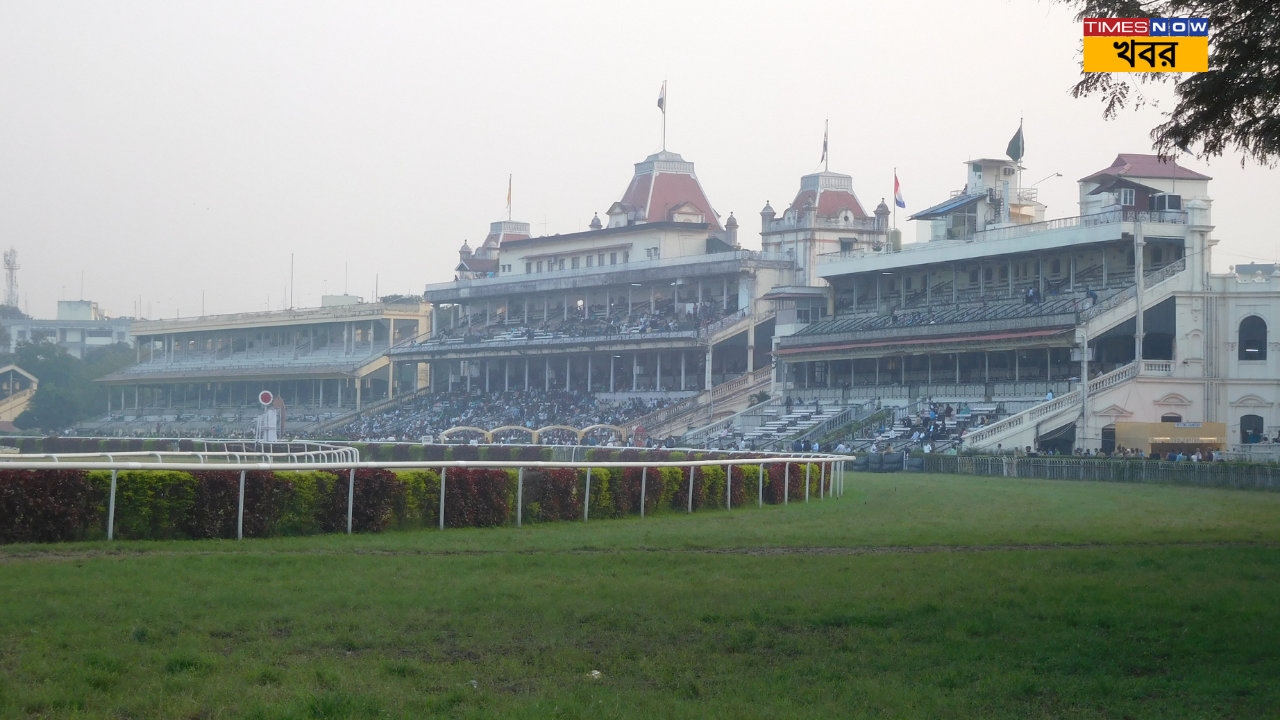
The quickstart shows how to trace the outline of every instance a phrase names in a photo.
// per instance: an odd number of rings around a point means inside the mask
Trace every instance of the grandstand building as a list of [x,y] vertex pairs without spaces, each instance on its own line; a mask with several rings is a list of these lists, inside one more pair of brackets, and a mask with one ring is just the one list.
[[1122,154],[1110,165],[1079,180],[1079,215],[1046,221],[1033,189],[1017,187],[1020,167],[1000,160],[966,162],[965,185],[949,198],[911,217],[927,225],[918,242],[902,245],[855,242],[817,257],[816,276],[831,285],[830,314],[795,320],[795,332],[776,338],[777,382],[794,397],[909,405],[925,399],[973,410],[973,426],[963,439],[971,447],[1109,448],[1118,422],[1226,423],[1229,438],[1202,438],[1206,447],[1248,441],[1280,430],[1280,345],[1267,338],[1280,310],[1280,272],[1271,266],[1240,268],[1225,276],[1210,273],[1213,238],[1208,176],[1154,156]]
[[426,368],[414,362],[388,358],[387,350],[425,336],[430,330],[430,308],[420,301],[363,303],[350,296],[325,296],[322,307],[135,322],[130,330],[136,341],[137,362],[99,380],[109,387],[106,418],[85,428],[102,432],[150,430],[162,422],[168,433],[208,432],[216,428],[235,433],[251,426],[258,413],[257,394],[267,389],[285,401],[289,434],[305,430],[426,387]]
[[455,281],[426,286],[425,299],[435,307],[435,323],[430,339],[393,348],[389,354],[399,362],[428,363],[434,392],[496,392],[510,390],[574,390],[594,393],[606,400],[648,397],[684,398],[746,376],[752,380],[734,383],[737,394],[768,388],[774,318],[772,304],[760,299],[767,289],[789,280],[795,262],[782,251],[754,252],[738,247],[738,223],[731,213],[722,225],[694,172],[694,164],[664,150],[635,165],[635,174],[621,198],[607,210],[607,224],[596,217],[583,232],[531,238],[527,223],[494,222],[486,241],[475,250],[463,243]]

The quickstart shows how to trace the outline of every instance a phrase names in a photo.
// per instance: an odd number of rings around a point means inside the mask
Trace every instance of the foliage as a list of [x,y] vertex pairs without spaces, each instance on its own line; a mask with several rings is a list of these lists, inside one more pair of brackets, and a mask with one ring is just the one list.
[[277,526],[277,534],[290,535],[307,535],[322,532],[322,501],[330,496],[338,479],[337,475],[331,472],[314,471],[310,472],[276,472],[276,477],[289,484],[291,491],[285,500],[284,507]]
[[[239,494],[240,472],[226,470],[222,471],[200,471],[192,474],[196,481],[193,504],[185,523],[187,535],[192,538],[235,538],[239,511]],[[293,489],[288,480],[277,477],[270,472],[245,472],[243,524],[244,537],[265,537],[274,533],[288,505]]]
[[486,468],[449,468],[445,474],[445,526],[450,527],[487,527],[507,524],[514,501],[513,476],[505,470]]
[[59,542],[83,538],[94,523],[100,492],[87,478],[83,471],[61,470],[0,470],[0,543],[29,542]]
[[397,493],[393,501],[393,523],[396,528],[407,529],[437,526],[439,513],[439,473],[434,470],[403,470],[395,473],[402,486],[401,492]]
[[[191,474],[177,471],[122,471],[118,473],[114,525],[114,535],[122,539],[169,539],[185,537],[188,529],[188,516],[195,504],[197,482]],[[90,481],[98,487],[105,503],[110,496],[111,471],[91,471],[88,476]],[[105,528],[106,517],[103,513],[102,521]]]
[[[618,516],[618,512],[613,500],[613,496],[610,484],[611,470],[604,468],[590,468],[589,508],[588,515],[593,518],[605,519]],[[587,470],[578,470],[580,482],[578,486],[582,489],[583,497],[587,497]]]
[[1117,18],[1182,17],[1209,19],[1209,72],[1192,73],[1085,73],[1071,91],[1074,97],[1102,96],[1105,117],[1113,118],[1128,105],[1141,108],[1147,101],[1140,89],[1141,84],[1173,82],[1177,104],[1165,115],[1166,121],[1150,131],[1156,150],[1166,158],[1182,152],[1194,152],[1200,157],[1219,156],[1230,149],[1267,166],[1272,166],[1280,159],[1280,86],[1275,80],[1280,61],[1280,0],[1059,0],[1077,10],[1077,20],[1088,17]]
[[349,501],[351,499],[351,520],[352,532],[379,532],[385,529],[392,521],[394,496],[399,490],[399,484],[394,473],[388,470],[362,468],[355,471],[355,485],[353,495],[350,486],[350,471],[342,472],[326,497],[320,497],[321,529],[326,532],[346,532]]
[[526,521],[537,522],[578,520],[582,517],[581,496],[578,489],[577,471],[570,468],[536,469],[525,470],[523,496],[525,512],[523,516]]
[[64,349],[51,343],[20,343],[14,353],[0,356],[0,365],[14,363],[39,379],[39,386],[27,410],[15,418],[15,426],[24,429],[40,428],[51,431],[69,428],[79,421],[101,413],[106,404],[107,388],[94,380],[117,370],[134,361],[134,351],[123,343],[92,349],[81,360],[69,354]]

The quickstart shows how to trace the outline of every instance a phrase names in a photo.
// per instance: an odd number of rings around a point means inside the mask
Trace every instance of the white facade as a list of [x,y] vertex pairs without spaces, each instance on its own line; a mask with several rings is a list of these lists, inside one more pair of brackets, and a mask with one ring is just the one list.
[[[1103,447],[1116,422],[1219,422],[1227,424],[1229,442],[1240,443],[1253,429],[1274,438],[1280,429],[1280,344],[1274,336],[1280,318],[1280,273],[1275,266],[1251,266],[1224,276],[1209,273],[1214,244],[1209,177],[1147,155],[1120,155],[1112,166],[1080,180],[1080,216],[1028,223],[1041,209],[1026,204],[1020,221],[1004,222],[990,194],[967,205],[962,193],[924,213],[926,221],[961,233],[879,251],[835,253],[821,257],[817,274],[832,284],[835,315],[778,341],[779,380],[790,391],[866,397],[903,405],[922,397],[1008,410],[1008,417],[967,435],[966,442],[974,447],[1030,446],[1073,425],[1076,447]],[[970,164],[970,183],[987,182],[985,162]],[[1090,381],[1081,383],[1087,356]],[[964,226],[976,209],[977,225]]]

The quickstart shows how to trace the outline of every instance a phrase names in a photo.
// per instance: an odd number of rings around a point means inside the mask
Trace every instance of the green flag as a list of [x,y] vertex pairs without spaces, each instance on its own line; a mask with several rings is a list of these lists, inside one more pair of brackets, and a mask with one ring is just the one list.
[[1020,121],[1019,129],[1010,141],[1005,152],[1013,161],[1018,162],[1022,159],[1025,149],[1023,135],[1022,124]]

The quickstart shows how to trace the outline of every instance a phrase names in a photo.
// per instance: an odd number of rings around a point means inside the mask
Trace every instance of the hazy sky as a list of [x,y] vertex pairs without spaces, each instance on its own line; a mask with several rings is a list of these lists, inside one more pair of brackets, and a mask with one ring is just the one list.
[[[796,194],[799,176],[818,169],[824,118],[830,118],[832,170],[850,174],[867,210],[889,194],[896,165],[910,212],[940,201],[963,183],[964,159],[1001,155],[1023,115],[1027,145],[1025,185],[1061,171],[1038,185],[1051,217],[1075,215],[1076,179],[1109,165],[1117,152],[1150,152],[1149,132],[1163,110],[1150,107],[1106,123],[1097,101],[1070,99],[1081,30],[1064,8],[1042,1],[622,3],[134,2],[18,2],[0,1],[0,246],[18,248],[22,305],[36,317],[53,317],[58,298],[92,298],[117,316],[131,315],[140,295],[143,315],[167,317],[208,314],[280,307],[296,255],[295,306],[316,306],[322,293],[374,294],[407,293],[449,278],[462,240],[482,240],[489,222],[504,218],[508,174],[514,175],[515,218],[533,223],[535,234],[578,231],[621,196],[637,162],[660,147],[660,114],[654,105],[663,78],[669,81],[668,147],[692,161],[716,211],[739,217],[744,245],[759,248],[759,211],[768,199],[779,209]],[[1280,256],[1272,211],[1280,174],[1228,158],[1183,162],[1210,175],[1219,244],[1214,267]]]

